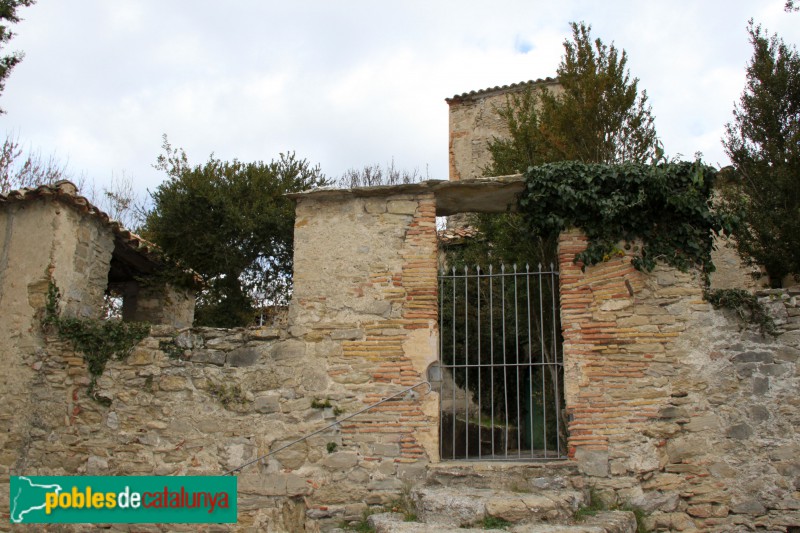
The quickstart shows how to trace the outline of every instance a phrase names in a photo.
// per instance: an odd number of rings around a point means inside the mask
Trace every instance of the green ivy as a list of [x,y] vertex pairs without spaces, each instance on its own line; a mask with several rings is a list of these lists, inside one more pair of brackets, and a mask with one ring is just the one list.
[[753,324],[759,327],[762,335],[768,334],[776,337],[778,333],[776,325],[773,319],[769,314],[765,306],[760,302],[756,296],[745,290],[741,289],[720,289],[716,290],[708,290],[704,291],[704,298],[716,309],[723,308],[733,310],[741,321]]
[[519,208],[533,233],[541,236],[556,235],[572,226],[581,229],[589,239],[587,249],[575,258],[587,265],[593,265],[622,253],[618,247],[621,242],[634,253],[633,266],[639,270],[652,271],[658,259],[683,271],[697,266],[706,276],[715,269],[710,256],[713,246],[712,232],[731,234],[738,222],[735,216],[715,212],[712,208],[712,191],[717,171],[701,162],[673,162],[654,164],[627,163],[618,165],[585,163],[569,161],[530,167],[525,175],[526,187],[519,200]]
[[321,401],[315,398],[316,399],[312,399],[311,408],[317,409],[321,409],[332,408],[335,416],[341,415],[344,411],[343,409],[331,403],[329,399],[325,399],[324,401]]
[[502,530],[506,529],[513,524],[512,523],[502,518],[491,516],[485,516],[477,525],[481,528],[487,530],[496,530],[498,529]]
[[178,346],[174,340],[168,341],[163,341],[163,340],[159,342],[159,349],[167,355],[171,359],[182,359],[184,356],[184,349]]
[[83,318],[61,318],[58,313],[58,306],[61,294],[53,280],[49,283],[43,323],[54,328],[61,339],[70,341],[74,349],[82,354],[91,376],[88,394],[93,398],[100,401],[94,394],[97,378],[102,375],[108,361],[112,359],[124,360],[135,346],[150,333],[150,323],[126,322],[113,319],[103,320]]

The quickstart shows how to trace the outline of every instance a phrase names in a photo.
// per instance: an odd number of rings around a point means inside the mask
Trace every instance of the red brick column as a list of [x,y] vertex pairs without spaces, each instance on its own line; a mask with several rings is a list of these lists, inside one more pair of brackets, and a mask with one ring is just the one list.
[[[417,330],[429,331],[436,328],[438,312],[437,289],[437,256],[438,248],[435,215],[435,200],[431,193],[417,195],[413,217],[405,230],[405,236],[400,254],[402,258],[402,269],[398,272],[371,272],[368,283],[362,285],[361,289],[380,289],[385,299],[401,309],[400,317],[378,321],[363,326],[366,334],[364,340],[343,341],[343,355],[363,358],[373,363],[371,384],[390,384],[409,387],[426,379],[410,358],[417,354],[409,353],[408,340]],[[347,433],[371,433],[384,435],[386,441],[399,443],[400,454],[394,461],[401,463],[427,459],[427,455],[417,437],[419,429],[430,432],[435,421],[425,414],[418,400],[407,401],[395,400],[375,408],[368,413],[346,424],[343,429]],[[386,396],[389,389],[379,387],[363,396],[363,403],[372,404]],[[421,386],[419,392],[426,392]]]
[[657,417],[658,408],[664,402],[662,393],[653,394],[652,379],[647,376],[647,370],[656,358],[664,353],[666,343],[678,333],[664,332],[651,324],[659,321],[645,308],[636,309],[637,295],[644,288],[644,276],[633,268],[630,256],[617,257],[583,270],[583,264],[574,262],[575,256],[587,247],[587,239],[580,231],[572,230],[561,235],[558,248],[560,275],[561,321],[564,342],[565,386],[566,406],[569,417],[569,455],[573,458],[580,451],[608,452],[610,444],[628,440],[641,429],[642,423]]

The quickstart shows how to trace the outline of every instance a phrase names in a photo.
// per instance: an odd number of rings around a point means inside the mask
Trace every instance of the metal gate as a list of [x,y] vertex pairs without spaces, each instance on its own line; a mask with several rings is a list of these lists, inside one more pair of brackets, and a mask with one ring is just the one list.
[[549,270],[539,269],[518,271],[516,265],[510,271],[503,267],[496,271],[490,266],[487,272],[479,268],[444,271],[439,276],[440,345],[440,457],[444,460],[462,459],[477,460],[545,460],[565,457],[566,429],[563,417],[563,365],[558,303],[558,274],[551,265]]

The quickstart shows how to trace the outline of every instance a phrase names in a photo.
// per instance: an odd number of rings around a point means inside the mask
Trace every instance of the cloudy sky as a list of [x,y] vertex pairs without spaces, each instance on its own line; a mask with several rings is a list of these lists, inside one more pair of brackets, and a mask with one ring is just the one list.
[[800,43],[800,13],[784,13],[782,0],[558,1],[404,1],[142,0],[43,0],[19,13],[24,18],[8,48],[25,51],[25,59],[12,73],[0,98],[2,128],[28,146],[67,161],[71,170],[101,184],[124,173],[142,190],[155,187],[165,177],[151,167],[160,152],[162,134],[187,151],[191,162],[202,163],[212,152],[221,159],[268,160],[288,150],[321,165],[326,175],[337,176],[349,168],[389,161],[437,179],[447,179],[448,110],[444,99],[458,93],[554,75],[572,21],[585,21],[593,26],[593,35],[627,50],[630,70],[646,90],[668,155],[703,153],[708,163],[727,164],[719,139],[745,83],[744,68],[752,53],[745,27],[751,17],[792,44]]

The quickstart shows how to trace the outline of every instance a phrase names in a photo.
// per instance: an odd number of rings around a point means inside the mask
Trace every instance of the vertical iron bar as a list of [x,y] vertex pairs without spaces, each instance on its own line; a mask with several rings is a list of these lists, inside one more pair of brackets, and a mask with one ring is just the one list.
[[528,369],[529,373],[528,394],[529,404],[530,404],[528,417],[529,423],[529,434],[531,453],[531,457],[534,458],[534,433],[533,394],[533,379],[532,375],[533,363],[533,356],[532,352],[533,348],[532,340],[531,317],[530,273],[529,268],[529,264],[526,264],[526,293],[527,297],[526,301],[527,313],[527,326],[528,333],[527,337],[528,341],[527,349]]
[[514,307],[515,329],[515,373],[517,405],[517,415],[518,421],[517,429],[518,457],[521,457],[521,433],[522,429],[521,418],[520,391],[519,339],[518,316],[518,291],[517,268],[516,262],[513,266],[514,274]]
[[480,460],[482,453],[482,437],[481,433],[482,425],[482,399],[481,376],[482,372],[481,361],[481,302],[480,297],[481,293],[480,280],[480,266],[476,265],[477,311],[477,345],[478,375],[478,410],[477,414],[478,422],[478,457]]
[[491,400],[491,418],[490,422],[491,436],[491,442],[492,458],[495,459],[495,442],[494,419],[495,394],[494,391],[494,370],[495,366],[494,349],[494,330],[495,332],[493,317],[493,267],[490,263],[489,268],[489,294],[490,302],[489,306],[490,316],[490,366]]
[[464,269],[465,293],[464,291],[465,299],[464,305],[465,321],[464,338],[465,346],[464,350],[465,376],[465,383],[464,387],[465,401],[465,458],[469,458],[469,402],[470,398],[469,385],[469,373],[470,369],[469,362],[469,345],[468,322],[468,315],[469,311],[468,306],[468,268],[465,264]]
[[506,348],[505,307],[505,265],[501,263],[501,290],[502,332],[502,343],[503,365],[503,373],[504,381],[503,385],[504,395],[505,426],[504,431],[505,436],[504,441],[504,454],[507,458],[508,452],[508,428],[509,424],[508,407],[508,394],[507,371]]
[[546,387],[545,377],[547,365],[545,355],[545,349],[546,351],[544,326],[543,299],[542,266],[539,262],[538,270],[540,314],[541,350],[542,363],[541,367],[542,379],[542,398],[543,420],[543,432],[544,456],[546,459],[548,454],[547,445],[547,410]]
[[440,458],[443,458],[444,452],[444,425],[442,413],[442,399],[444,392],[444,378],[445,364],[443,355],[445,330],[444,329],[444,279],[446,274],[446,270],[442,269],[439,283],[439,319],[440,325],[439,329],[440,343],[440,348],[438,356],[439,362],[439,370],[442,375],[439,390],[439,446]]
[[[508,459],[512,439],[510,407],[513,402],[509,392],[509,377],[516,379],[517,439],[517,458],[523,459],[522,446],[530,445],[530,459],[548,459],[562,457],[560,383],[563,364],[559,341],[559,318],[558,275],[552,262],[547,272],[539,262],[538,271],[531,271],[528,263],[523,274],[514,263],[512,273],[507,274],[505,265],[501,265],[499,273],[495,274],[490,264],[488,274],[482,274],[480,266],[476,264],[474,304],[477,313],[473,327],[476,336],[472,343],[472,350],[477,350],[476,361],[472,361],[470,350],[469,302],[470,276],[468,265],[461,275],[456,267],[441,271],[438,288],[440,338],[438,360],[443,371],[449,371],[452,379],[452,410],[446,410],[441,399],[438,407],[440,436],[439,449],[441,457],[446,453],[445,413],[453,417],[451,432],[451,459],[459,459],[458,445],[464,444],[463,459],[484,459],[482,430],[484,366],[489,368],[491,453],[487,453],[487,459]],[[510,352],[506,318],[506,304],[510,305],[511,286],[507,300],[505,282],[506,275],[514,277],[513,297],[514,313],[514,351]],[[486,297],[482,295],[482,278],[488,278],[489,362],[484,362],[482,339],[486,325],[482,315]],[[527,333],[520,331],[520,302],[519,277],[524,274],[525,280]],[[447,305],[447,278],[452,282],[451,331],[447,333],[444,309]],[[464,438],[458,434],[458,389],[464,392]],[[494,323],[494,277],[500,277],[500,305],[499,324]],[[534,375],[535,366],[541,370],[541,407],[536,414]],[[555,417],[555,450],[550,451],[548,405],[551,398],[554,403],[550,409]],[[469,373],[477,368],[477,405],[473,407]],[[548,275],[551,305],[549,318],[544,312],[545,286],[544,275]],[[504,427],[501,433],[496,432],[495,409],[504,409]],[[464,306],[458,304],[459,289],[456,282],[460,276],[464,281]],[[452,340],[451,363],[445,364],[446,335]],[[539,333],[540,363],[534,360],[534,333]],[[502,361],[495,359],[495,333],[502,344]],[[470,409],[478,425],[476,436],[471,436]],[[458,310],[463,307],[464,316],[463,331],[458,331]],[[495,383],[495,370],[503,369],[502,384]],[[465,371],[463,387],[457,384],[458,369]],[[537,318],[534,299],[538,289],[539,313]],[[502,457],[498,453],[497,438],[501,439],[503,447]],[[538,279],[538,287],[531,288],[531,275]],[[442,399],[447,393],[443,379],[440,390]],[[503,386],[502,397],[496,395],[496,386]],[[535,447],[536,441],[541,437],[542,451]],[[528,383],[522,383],[527,365]],[[551,320],[548,332],[545,325],[546,317]],[[529,410],[523,415],[523,406],[527,401]],[[463,351],[456,347],[459,341],[463,343]],[[515,376],[509,376],[509,369],[515,370]],[[500,334],[496,330],[496,324],[502,328]],[[463,362],[457,359],[463,352]],[[527,400],[521,394],[528,393]]]
[[559,383],[561,366],[560,363],[557,336],[557,331],[556,310],[558,306],[559,299],[557,297],[555,279],[556,275],[553,263],[551,263],[551,287],[552,309],[552,324],[553,342],[552,347],[554,356],[555,370],[555,390],[556,416],[557,456],[561,457],[560,428],[560,418],[561,414],[560,407],[560,396]]
[[456,352],[456,293],[456,269],[454,265],[452,268],[453,278],[453,303],[452,328],[453,332],[452,359],[451,377],[452,381],[452,416],[453,420],[452,425],[451,441],[452,447],[452,459],[455,459],[456,451],[455,447],[456,441]]

